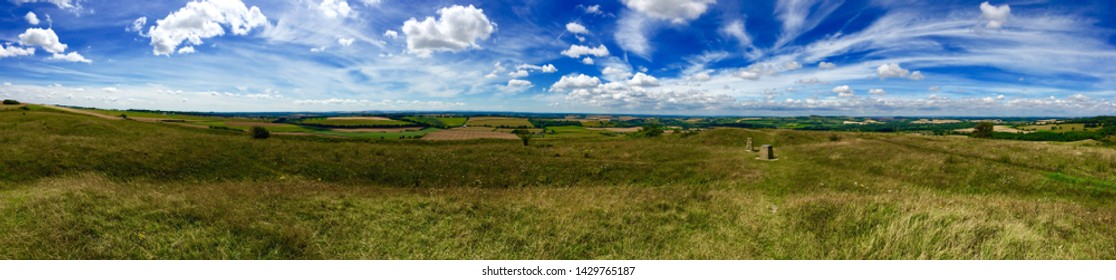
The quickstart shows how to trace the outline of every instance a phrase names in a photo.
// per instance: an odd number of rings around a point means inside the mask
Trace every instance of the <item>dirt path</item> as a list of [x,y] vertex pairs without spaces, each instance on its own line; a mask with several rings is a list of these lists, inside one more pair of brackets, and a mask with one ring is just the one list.
[[93,112],[82,110],[70,108],[51,105],[41,104],[40,106],[62,111],[92,116],[104,119],[115,120],[120,120],[123,118],[112,116],[110,116]]

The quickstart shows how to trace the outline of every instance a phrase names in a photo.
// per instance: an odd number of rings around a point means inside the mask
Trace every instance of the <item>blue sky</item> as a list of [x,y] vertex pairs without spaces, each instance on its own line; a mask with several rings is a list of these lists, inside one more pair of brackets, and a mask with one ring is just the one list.
[[766,1],[684,0],[488,1],[310,0],[289,1],[211,0],[176,1],[0,0],[0,97],[35,102],[97,107],[200,111],[295,111],[428,110],[740,115],[1080,116],[1116,113],[1116,4],[1110,1],[810,1],[806,0]]

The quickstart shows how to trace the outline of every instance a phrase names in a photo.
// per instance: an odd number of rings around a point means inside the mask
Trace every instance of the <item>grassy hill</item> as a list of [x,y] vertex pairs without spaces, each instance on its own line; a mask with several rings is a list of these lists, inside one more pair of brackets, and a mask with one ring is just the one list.
[[[260,141],[243,133],[137,121],[102,119],[33,106],[31,110],[0,110],[0,259],[21,259],[679,259],[1116,259],[1116,149],[1065,144],[875,133],[842,133],[780,130],[712,129],[693,136],[554,138],[524,146],[517,141],[482,140],[458,142],[386,141],[277,135]],[[778,161],[758,161],[742,147],[749,136],[758,144],[775,144]]]

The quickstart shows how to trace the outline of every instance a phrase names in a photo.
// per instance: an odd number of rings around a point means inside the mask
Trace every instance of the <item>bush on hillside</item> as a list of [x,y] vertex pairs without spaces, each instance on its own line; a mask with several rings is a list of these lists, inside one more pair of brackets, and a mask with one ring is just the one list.
[[976,125],[973,133],[972,134],[973,137],[982,138],[991,138],[994,130],[994,126],[993,123],[987,122],[981,122]]
[[266,129],[262,127],[258,126],[254,126],[253,128],[252,126],[252,137],[256,139],[266,139],[270,137],[270,132]]
[[6,99],[4,100],[3,101],[3,105],[17,105],[21,104],[21,103],[15,100]]

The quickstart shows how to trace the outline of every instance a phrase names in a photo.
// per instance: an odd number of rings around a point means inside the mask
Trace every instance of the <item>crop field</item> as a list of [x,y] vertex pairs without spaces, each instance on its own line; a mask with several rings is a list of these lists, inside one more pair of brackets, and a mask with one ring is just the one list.
[[404,121],[395,120],[379,117],[358,117],[354,118],[348,117],[334,117],[332,118],[314,118],[301,120],[300,123],[312,125],[346,126],[400,126],[413,125],[413,123]]
[[450,127],[459,127],[463,125],[467,122],[468,118],[462,117],[438,117],[436,119],[442,122],[446,125]]
[[452,128],[456,127],[460,127],[466,123],[467,119],[466,117],[442,117],[420,116],[411,116],[403,118],[404,120],[412,122],[425,124],[430,126],[439,127]]
[[627,128],[587,128],[588,130],[595,131],[605,131],[621,133],[631,133],[639,131],[642,127],[629,127]]
[[210,121],[206,122],[198,122],[200,124],[217,127],[227,127],[246,131],[256,126],[262,127],[272,132],[302,132],[311,133],[317,131],[313,129],[292,124],[264,122],[262,121],[255,122],[249,121]]
[[529,128],[534,126],[526,119],[522,118],[494,117],[470,117],[466,123],[466,125],[473,127],[509,127],[513,128],[524,127]]
[[356,128],[350,129],[340,128],[330,129],[331,131],[338,132],[350,133],[371,132],[397,132],[414,131],[418,131],[423,129],[423,127],[400,127],[396,128]]
[[1095,131],[1100,129],[1103,127],[1094,127],[1086,128],[1084,123],[1066,123],[1064,124],[1058,124],[1038,125],[1024,126],[1019,128],[1021,129],[1031,131],[1043,131],[1058,132],[1065,133],[1063,132],[1082,131]]
[[441,131],[441,129],[433,128],[426,128],[422,129],[414,128],[409,128],[399,131],[360,131],[364,129],[359,129],[355,131],[349,131],[342,129],[335,129],[319,131],[314,132],[315,135],[342,137],[358,139],[406,139],[419,138],[433,132]]
[[554,134],[547,134],[538,139],[555,139],[578,138],[593,138],[606,137],[598,131],[593,131],[581,126],[552,126],[545,128],[554,132]]
[[424,140],[437,141],[460,140],[489,139],[508,139],[519,140],[518,136],[509,132],[502,132],[490,130],[464,129],[450,129],[436,132],[425,135],[422,139]]
[[[579,127],[547,127],[561,134],[587,136],[532,141],[529,147],[513,140],[425,141],[371,141],[367,138],[274,135],[268,139],[253,139],[244,133],[160,123],[99,118],[34,105],[31,110],[0,110],[0,241],[0,258],[12,259],[1116,259],[1116,150],[1112,147],[906,134],[716,128],[685,137],[670,134],[652,138],[606,137]],[[756,145],[774,144],[778,161],[760,161],[742,147],[749,137]],[[442,133],[482,133],[486,130],[433,130],[427,137]]]

